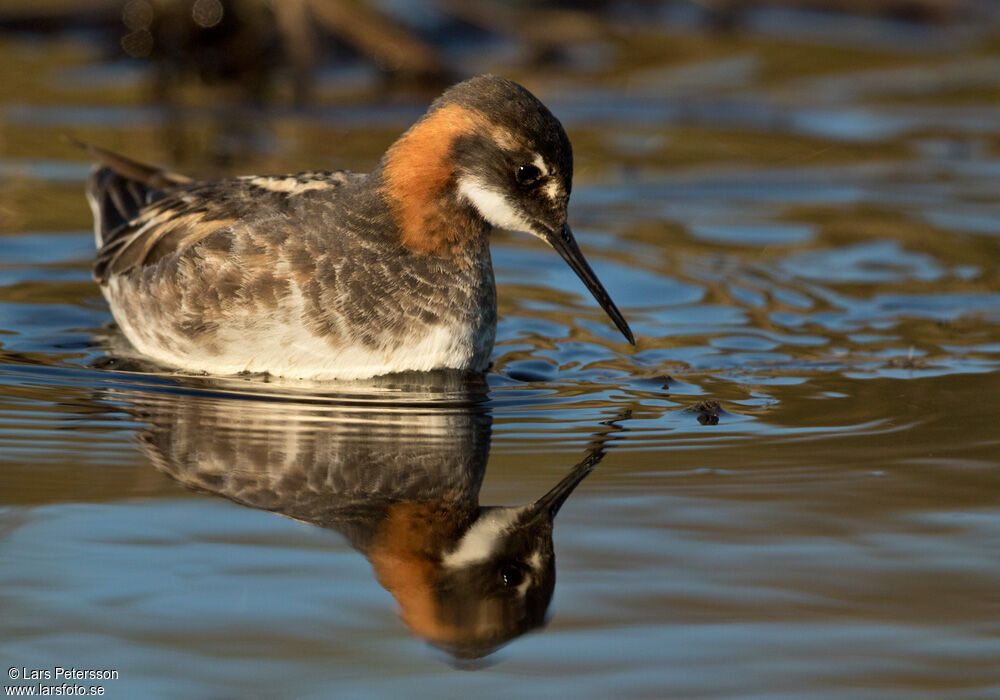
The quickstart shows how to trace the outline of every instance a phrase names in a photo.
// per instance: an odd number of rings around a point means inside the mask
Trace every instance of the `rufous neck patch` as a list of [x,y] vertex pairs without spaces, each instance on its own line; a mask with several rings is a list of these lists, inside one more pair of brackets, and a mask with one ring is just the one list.
[[444,254],[461,242],[460,238],[468,233],[468,228],[456,215],[453,204],[445,199],[446,188],[454,182],[454,166],[450,157],[450,150],[455,140],[482,127],[486,120],[482,115],[453,103],[440,108],[416,124],[391,146],[386,155],[383,166],[383,190],[391,202],[401,234],[401,243],[414,252]]
[[454,631],[441,621],[435,597],[435,573],[439,566],[439,551],[443,542],[453,540],[460,519],[452,514],[448,503],[400,503],[392,506],[366,554],[381,585],[394,596],[400,607],[401,618],[414,633],[430,641],[444,641],[454,637]]

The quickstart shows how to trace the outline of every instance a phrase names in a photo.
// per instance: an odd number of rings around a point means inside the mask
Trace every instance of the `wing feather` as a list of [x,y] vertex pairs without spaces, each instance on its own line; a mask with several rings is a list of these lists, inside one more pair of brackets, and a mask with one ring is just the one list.
[[171,253],[180,253],[215,233],[231,228],[240,221],[263,221],[286,208],[290,199],[308,193],[335,189],[358,176],[345,172],[313,172],[284,176],[253,176],[213,182],[196,182],[185,176],[142,163],[101,148],[70,139],[96,157],[102,165],[91,176],[87,192],[94,215],[98,252],[93,270],[94,278],[103,285],[113,276],[124,274],[136,268],[154,264]]

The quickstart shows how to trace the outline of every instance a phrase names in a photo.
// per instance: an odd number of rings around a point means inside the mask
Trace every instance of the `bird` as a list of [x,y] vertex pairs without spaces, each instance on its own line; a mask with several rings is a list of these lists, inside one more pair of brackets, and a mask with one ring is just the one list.
[[569,496],[602,460],[619,425],[609,422],[597,429],[582,459],[540,498],[524,504],[508,506],[481,505],[479,495],[487,469],[493,422],[485,380],[477,384],[452,378],[449,384],[415,377],[405,383],[372,383],[388,394],[419,398],[446,389],[448,401],[420,401],[388,412],[379,401],[317,402],[304,398],[275,402],[211,391],[214,385],[197,384],[199,394],[116,386],[103,390],[103,399],[133,415],[141,428],[137,439],[154,467],[185,487],[339,533],[370,562],[376,580],[396,599],[401,619],[410,631],[459,662],[482,658],[517,637],[544,625],[555,586],[554,519]]
[[391,145],[370,173],[319,171],[201,181],[82,143],[99,162],[86,185],[98,250],[92,272],[123,335],[140,355],[178,371],[217,375],[258,374],[316,380],[357,380],[391,373],[451,369],[485,372],[489,368],[497,327],[496,292],[489,243],[494,228],[526,232],[546,242],[569,264],[629,343],[636,344],[631,329],[583,255],[566,220],[574,169],[571,143],[559,120],[527,88],[496,75],[481,75],[456,84],[431,103],[426,113]]

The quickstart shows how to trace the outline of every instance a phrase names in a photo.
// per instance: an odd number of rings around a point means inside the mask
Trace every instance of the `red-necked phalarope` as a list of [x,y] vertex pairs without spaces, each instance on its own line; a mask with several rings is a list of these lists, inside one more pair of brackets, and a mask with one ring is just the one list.
[[250,176],[211,182],[196,181],[90,146],[103,165],[93,173],[86,193],[94,214],[98,254],[93,272],[124,335],[138,351],[160,363],[183,370],[221,374],[248,372],[317,379],[355,379],[396,372],[449,368],[485,371],[494,344],[497,316],[494,279],[488,241],[493,227],[529,232],[550,244],[571,266],[629,342],[634,343],[631,330],[579,250],[566,219],[572,180],[572,150],[561,124],[540,101],[516,83],[494,76],[480,76],[451,87],[389,148],[372,173],[308,172],[285,176]]

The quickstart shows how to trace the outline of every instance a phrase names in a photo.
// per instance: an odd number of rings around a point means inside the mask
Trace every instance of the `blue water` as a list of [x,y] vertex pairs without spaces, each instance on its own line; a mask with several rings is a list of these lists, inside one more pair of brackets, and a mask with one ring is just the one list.
[[[700,40],[657,24],[648,30],[691,54],[656,50],[643,62],[624,49],[587,52],[577,67],[518,75],[563,118],[576,150],[577,170],[570,217],[583,249],[635,331],[637,347],[627,346],[566,265],[534,238],[498,232],[493,245],[501,315],[493,367],[483,382],[453,376],[346,385],[187,376],[113,357],[120,340],[89,270],[94,246],[82,191],[87,159],[56,137],[67,131],[138,157],[209,175],[340,167],[365,170],[426,103],[424,96],[337,92],[366,84],[350,68],[324,76],[322,106],[258,108],[235,134],[208,94],[181,112],[142,102],[145,69],[108,60],[94,37],[0,35],[1,81],[18,86],[0,96],[0,660],[9,667],[117,669],[120,678],[101,682],[109,697],[504,697],[865,698],[1000,698],[1000,567],[996,555],[1000,524],[1000,238],[996,50],[971,27],[949,27],[933,42],[914,26],[874,20],[790,36],[761,10],[737,38]],[[601,460],[559,511],[551,540],[557,566],[551,601],[529,630],[481,647],[479,660],[456,658],[440,640],[504,629],[522,620],[466,580],[449,584],[395,550],[411,537],[429,547],[478,506],[528,504],[589,457]]]

